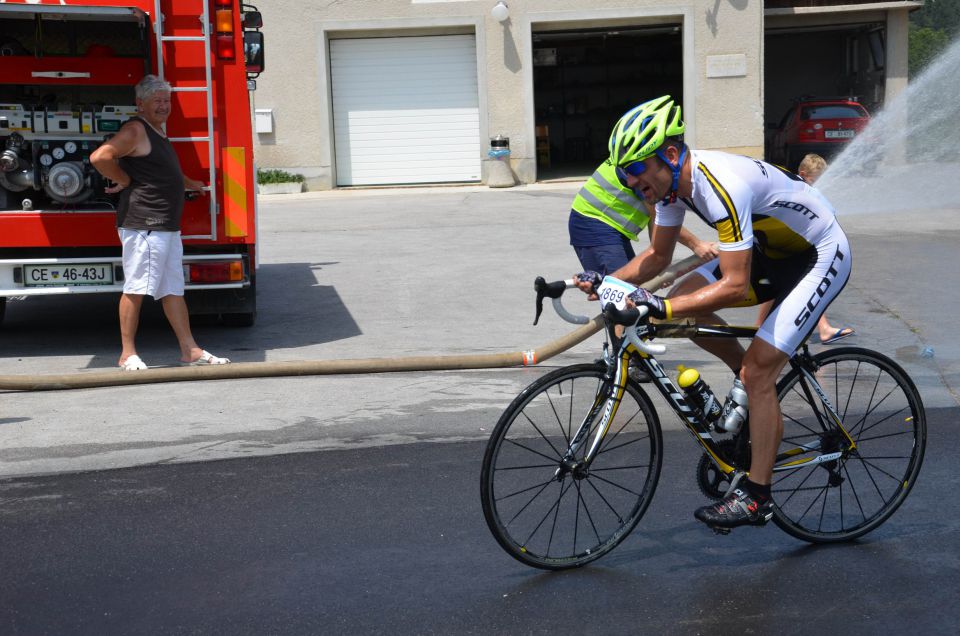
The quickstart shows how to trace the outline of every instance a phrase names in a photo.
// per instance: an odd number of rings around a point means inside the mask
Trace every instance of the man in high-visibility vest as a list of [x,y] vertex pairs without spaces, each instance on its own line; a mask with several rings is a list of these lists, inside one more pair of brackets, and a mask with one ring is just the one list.
[[[651,210],[647,208],[642,196],[635,194],[618,176],[609,158],[597,168],[580,190],[573,202],[568,224],[570,241],[584,270],[597,272],[604,275],[617,270],[636,256],[631,241],[638,240],[638,234],[649,224]],[[717,244],[700,240],[683,227],[680,232],[679,242],[690,249],[696,256],[705,261],[718,256]],[[651,233],[654,226],[649,226]]]

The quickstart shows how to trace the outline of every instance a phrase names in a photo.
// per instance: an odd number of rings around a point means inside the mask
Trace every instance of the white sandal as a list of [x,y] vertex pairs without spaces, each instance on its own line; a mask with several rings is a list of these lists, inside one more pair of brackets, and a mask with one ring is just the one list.
[[221,365],[230,363],[230,359],[223,357],[218,357],[211,354],[204,349],[198,359],[191,362],[181,362],[182,365],[187,366],[198,366]]
[[119,365],[121,370],[126,371],[133,371],[148,370],[147,366],[137,354],[129,355],[124,362]]

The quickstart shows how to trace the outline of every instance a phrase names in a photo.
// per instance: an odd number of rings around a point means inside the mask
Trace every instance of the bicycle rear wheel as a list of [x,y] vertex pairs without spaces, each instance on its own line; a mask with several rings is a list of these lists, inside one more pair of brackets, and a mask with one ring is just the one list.
[[784,432],[778,456],[786,461],[841,451],[837,459],[774,474],[772,492],[775,503],[774,520],[784,531],[800,539],[816,543],[847,541],[866,534],[887,520],[903,502],[913,485],[922,463],[926,440],[925,412],[918,391],[904,370],[892,360],[876,352],[852,347],[826,351],[815,356],[819,369],[814,375],[855,443],[854,450],[845,450],[849,445],[841,430],[832,425],[823,403],[811,385],[794,369],[777,384],[784,421]]
[[[500,545],[517,560],[534,567],[553,570],[579,567],[604,555],[621,542],[638,523],[654,494],[662,462],[662,439],[659,420],[646,392],[629,381],[617,412],[592,464],[587,469],[561,469],[561,461],[580,425],[594,412],[588,435],[575,454],[575,461],[581,461],[601,417],[609,383],[604,380],[605,365],[582,364],[555,370],[531,384],[505,410],[491,436],[484,455],[481,479],[482,508],[489,528]],[[599,398],[601,409],[594,408]]]

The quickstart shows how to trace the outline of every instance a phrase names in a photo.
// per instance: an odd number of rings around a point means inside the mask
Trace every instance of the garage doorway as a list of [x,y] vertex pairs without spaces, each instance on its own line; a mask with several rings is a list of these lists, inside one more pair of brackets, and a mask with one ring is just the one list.
[[681,29],[679,25],[659,25],[654,27],[533,32],[533,69],[537,148],[537,173],[539,181],[589,176],[606,157],[610,131],[620,116],[630,108],[648,99],[667,94],[682,101],[683,74]]
[[885,27],[883,23],[851,24],[780,28],[768,28],[765,33],[764,77],[765,85],[765,155],[771,157],[772,132],[781,121],[795,99],[806,96],[823,97],[851,97],[863,105],[872,116],[882,107],[885,90]]

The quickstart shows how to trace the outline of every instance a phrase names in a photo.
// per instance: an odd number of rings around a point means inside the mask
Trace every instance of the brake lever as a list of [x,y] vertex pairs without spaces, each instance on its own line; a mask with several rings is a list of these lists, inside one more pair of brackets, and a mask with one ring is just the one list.
[[544,289],[546,285],[545,279],[541,277],[536,277],[534,286],[537,293],[536,300],[536,307],[535,318],[532,325],[537,325],[543,309],[543,300],[545,296]]
[[548,297],[555,300],[562,296],[567,286],[567,281],[556,281],[548,284],[543,277],[536,277],[534,286],[537,293],[535,319],[533,324],[537,325],[543,309],[543,298]]

